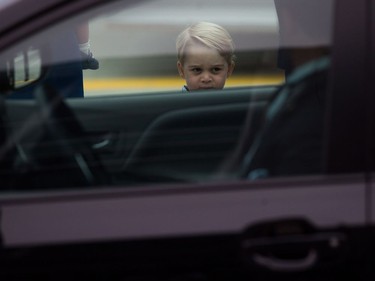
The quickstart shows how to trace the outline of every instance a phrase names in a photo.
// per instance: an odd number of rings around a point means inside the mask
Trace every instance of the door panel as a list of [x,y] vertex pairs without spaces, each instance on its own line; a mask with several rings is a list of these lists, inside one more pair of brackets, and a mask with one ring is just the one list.
[[1,273],[5,276],[36,276],[47,278],[56,274],[62,278],[82,276],[101,276],[139,280],[227,280],[233,278],[240,280],[324,280],[335,278],[347,280],[371,280],[369,258],[372,249],[370,232],[365,227],[365,192],[363,175],[348,177],[268,180],[251,183],[245,182],[183,186],[146,188],[84,192],[44,194],[32,197],[2,199],[2,230],[3,250],[0,254],[0,258],[7,265]]
[[[117,184],[151,181],[157,182],[170,181],[189,181],[208,178],[219,169],[222,163],[235,150],[244,129],[245,121],[255,113],[260,115],[275,92],[276,87],[250,87],[248,88],[229,89],[219,92],[191,93],[187,94],[179,93],[152,94],[116,97],[77,99],[70,99],[67,104],[83,128],[83,136],[102,161],[104,166],[114,177]],[[32,158],[35,154],[43,154],[43,157],[48,158],[48,154],[59,148],[54,148],[55,142],[43,140],[43,136],[45,132],[44,123],[49,122],[49,118],[39,120],[40,108],[31,101],[15,101],[9,100],[7,104],[10,119],[13,130],[17,130],[20,126],[30,126],[20,135],[20,141],[26,152]],[[255,130],[260,128],[261,118],[249,124],[247,130]],[[33,127],[27,123],[34,119]],[[38,145],[38,151],[32,150]]]
[[[34,200],[15,200],[3,205],[2,214],[3,236],[5,245],[9,246],[69,243],[83,241],[94,241],[168,236],[199,235],[210,233],[236,233],[253,224],[263,221],[297,217],[306,219],[318,228],[324,228],[343,225],[350,226],[365,224],[365,193],[363,175],[350,177],[319,179],[320,178],[281,180],[269,180],[257,183],[248,182],[216,185],[186,186],[180,190],[178,186],[171,189],[156,188],[151,190],[141,188],[119,191],[113,191],[81,195],[66,195],[64,199],[58,196],[47,197]],[[12,224],[16,219],[20,224]],[[74,220],[70,217],[74,213]]]

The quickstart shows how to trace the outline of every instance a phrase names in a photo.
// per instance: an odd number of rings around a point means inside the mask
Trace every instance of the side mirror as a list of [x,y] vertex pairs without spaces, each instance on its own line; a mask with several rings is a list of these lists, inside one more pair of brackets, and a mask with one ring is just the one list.
[[0,91],[5,92],[12,90],[16,90],[31,84],[36,81],[41,77],[42,69],[42,62],[41,55],[39,50],[32,47],[26,49],[18,52],[13,55],[7,56],[1,60],[0,71],[0,83],[1,87]]

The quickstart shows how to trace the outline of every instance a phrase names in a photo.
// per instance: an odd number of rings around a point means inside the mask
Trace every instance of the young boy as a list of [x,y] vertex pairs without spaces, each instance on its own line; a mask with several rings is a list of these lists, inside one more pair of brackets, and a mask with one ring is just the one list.
[[176,45],[178,57],[177,66],[180,76],[186,81],[186,85],[183,87],[183,91],[189,91],[211,89],[223,89],[227,78],[232,74],[235,65],[234,46],[232,38],[224,28],[216,24],[207,22],[200,22],[190,26],[182,32],[177,38]]

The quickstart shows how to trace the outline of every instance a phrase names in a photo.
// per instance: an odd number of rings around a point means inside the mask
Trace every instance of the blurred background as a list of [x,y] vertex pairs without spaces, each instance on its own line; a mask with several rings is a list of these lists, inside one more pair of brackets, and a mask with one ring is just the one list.
[[273,0],[215,0],[197,1],[156,0],[138,2],[118,10],[114,13],[103,15],[90,22],[90,34],[91,50],[100,63],[100,68],[96,70],[84,70],[85,96],[142,92],[154,92],[168,90],[180,90],[184,82],[178,75],[176,65],[176,56],[175,41],[178,34],[190,24],[200,21],[210,21],[221,25],[228,30],[233,38],[236,49],[236,66],[233,76],[228,79],[226,87],[239,86],[276,84],[283,82],[283,74],[277,67],[278,27],[278,22]]

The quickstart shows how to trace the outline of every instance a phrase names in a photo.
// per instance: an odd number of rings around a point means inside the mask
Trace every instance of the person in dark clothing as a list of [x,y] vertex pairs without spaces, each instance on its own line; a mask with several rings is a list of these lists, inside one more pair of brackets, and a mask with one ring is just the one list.
[[36,87],[41,83],[47,84],[59,90],[59,93],[65,98],[77,98],[84,96],[81,50],[79,48],[78,39],[74,31],[69,28],[62,28],[57,32],[49,34],[34,42],[33,45],[40,51],[42,66],[40,81],[39,83],[33,83],[25,87],[19,88],[6,98],[11,99],[33,99],[33,94]]
[[76,33],[80,51],[81,53],[82,59],[81,64],[82,62],[82,69],[90,69],[95,70],[99,68],[99,63],[97,59],[95,59],[91,51],[90,46],[91,48],[89,37],[89,26],[88,22],[87,22],[80,24],[76,29]]

